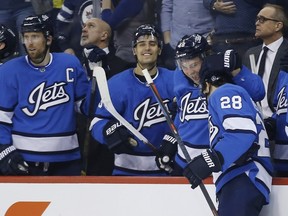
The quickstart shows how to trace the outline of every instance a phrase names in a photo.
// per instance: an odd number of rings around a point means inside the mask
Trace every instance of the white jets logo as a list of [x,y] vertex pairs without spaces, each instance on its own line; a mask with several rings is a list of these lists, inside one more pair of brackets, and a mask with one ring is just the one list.
[[42,110],[46,110],[50,107],[65,103],[66,102],[70,100],[69,96],[65,91],[64,87],[66,84],[65,82],[55,83],[53,85],[49,86],[45,86],[46,82],[43,82],[33,90],[29,96],[28,102],[33,106],[32,110],[27,107],[23,108],[22,110],[26,115],[30,116],[34,116],[38,111]]
[[190,97],[192,93],[188,93],[188,94],[184,96],[181,100],[181,108],[182,112],[181,113],[180,120],[181,122],[188,121],[192,119],[204,119],[208,117],[208,114],[206,100],[204,97],[199,97],[194,99],[190,99]]
[[287,101],[285,91],[286,87],[284,86],[280,91],[277,96],[278,101],[277,106],[277,115],[284,114],[282,113],[287,113]]
[[[160,123],[166,121],[162,111],[158,103],[154,104],[150,104],[150,100],[152,99],[147,99],[138,106],[135,110],[134,115],[134,119],[137,121],[139,121],[139,125],[137,129],[138,130],[140,131],[141,128],[146,127],[150,127],[154,124]],[[169,110],[167,104],[170,101],[168,100],[163,100],[163,102],[168,110]]]

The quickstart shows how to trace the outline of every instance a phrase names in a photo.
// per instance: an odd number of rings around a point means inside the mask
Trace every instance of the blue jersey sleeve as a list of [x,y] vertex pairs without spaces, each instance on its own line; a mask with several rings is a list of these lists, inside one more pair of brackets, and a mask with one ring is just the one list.
[[0,84],[1,88],[0,93],[0,144],[12,144],[12,138],[11,134],[12,126],[12,118],[14,114],[14,107],[17,103],[17,89],[16,82],[12,82],[14,75],[13,73],[6,73],[7,68],[4,65],[0,67]]
[[121,0],[117,6],[115,8],[113,12],[111,9],[104,9],[101,14],[102,19],[110,25],[112,29],[117,29],[117,27],[127,19],[131,18],[137,15],[142,9],[144,4],[144,0]]
[[262,81],[261,77],[256,74],[252,73],[247,67],[243,65],[241,70],[239,74],[238,74],[234,77],[233,78],[234,83],[242,87],[250,94],[251,98],[255,101],[260,101],[264,98],[265,94],[265,90],[263,81]]

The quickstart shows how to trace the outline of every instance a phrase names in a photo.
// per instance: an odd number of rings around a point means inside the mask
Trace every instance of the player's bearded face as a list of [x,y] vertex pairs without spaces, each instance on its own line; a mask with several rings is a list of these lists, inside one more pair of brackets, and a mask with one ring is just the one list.
[[29,33],[25,33],[23,37],[23,41],[26,48],[27,53],[32,62],[38,63],[38,62],[43,60],[44,57],[47,53],[47,41],[44,36],[43,33],[39,32],[27,32]]
[[158,55],[161,53],[161,49],[158,45],[158,41],[157,38],[150,35],[145,35],[140,37],[139,36],[138,42],[134,49],[134,55],[136,55],[137,59],[137,60],[140,64],[144,66],[153,65],[157,62]]
[[196,58],[190,59],[181,59],[177,60],[177,65],[178,63],[179,68],[181,68],[185,75],[195,82],[197,84],[199,84],[200,80],[199,74],[202,62],[201,58],[197,57]]

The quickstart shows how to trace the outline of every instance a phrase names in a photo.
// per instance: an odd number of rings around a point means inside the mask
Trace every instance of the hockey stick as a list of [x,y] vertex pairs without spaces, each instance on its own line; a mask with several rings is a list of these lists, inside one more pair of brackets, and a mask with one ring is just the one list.
[[91,85],[90,92],[91,94],[90,98],[90,102],[88,112],[88,117],[87,119],[86,128],[83,146],[84,164],[84,170],[82,171],[82,175],[86,175],[87,173],[88,161],[89,157],[88,154],[90,146],[91,138],[91,134],[89,129],[91,122],[91,120],[93,117],[95,106],[94,108],[95,100],[95,92],[97,88],[97,85],[95,77],[92,76],[91,79]]
[[255,55],[254,54],[250,54],[249,56],[250,66],[253,73],[257,73],[258,70],[255,62]]
[[102,19],[101,18],[101,0],[94,0],[92,1],[93,5],[93,17],[98,18]]
[[[178,143],[180,148],[183,153],[185,158],[188,163],[192,161],[190,156],[175,126],[173,121],[170,116],[168,111],[165,106],[159,93],[147,69],[143,69],[142,72],[147,82],[155,97],[158,102],[165,117],[170,128]],[[216,209],[206,188],[203,183],[202,181],[199,185],[204,196],[214,216],[218,216],[217,210]]]
[[146,139],[148,138],[145,137],[137,130],[125,119],[119,114],[113,105],[108,88],[106,75],[104,69],[101,67],[94,67],[93,73],[93,77],[95,77],[97,81],[98,87],[102,101],[102,102],[104,106],[107,110],[112,115],[120,122],[134,135],[145,144],[150,147],[153,152],[157,154],[157,148]]

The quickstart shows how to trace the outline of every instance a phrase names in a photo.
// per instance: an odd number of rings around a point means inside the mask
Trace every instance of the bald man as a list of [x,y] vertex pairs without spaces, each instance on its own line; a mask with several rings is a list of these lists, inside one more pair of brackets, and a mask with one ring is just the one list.
[[97,46],[102,49],[104,49],[108,47],[110,41],[111,35],[111,29],[109,25],[109,24],[98,18],[91,18],[85,22],[83,27],[81,36],[80,45],[83,47],[91,46],[92,45]]
[[[88,68],[93,71],[94,66],[101,66],[106,70],[106,75],[108,79],[115,74],[127,68],[120,68],[121,59],[115,56],[115,53],[112,45],[110,44],[112,33],[111,29],[108,23],[98,18],[91,18],[86,21],[82,29],[80,44],[84,49],[84,55],[88,62]],[[87,68],[87,61],[86,66]]]

